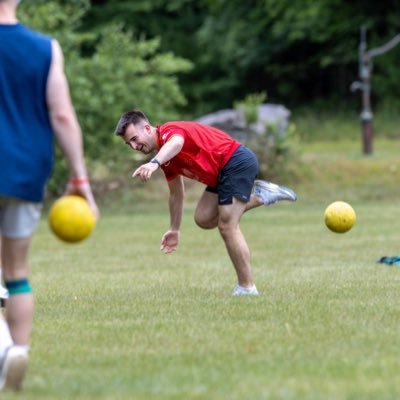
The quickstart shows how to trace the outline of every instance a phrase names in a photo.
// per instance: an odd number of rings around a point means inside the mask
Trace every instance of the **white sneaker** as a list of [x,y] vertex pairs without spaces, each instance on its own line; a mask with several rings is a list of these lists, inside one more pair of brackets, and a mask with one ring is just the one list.
[[233,288],[232,296],[243,296],[250,295],[255,296],[259,295],[258,291],[255,285],[249,288],[245,288],[241,286],[237,285]]
[[282,200],[295,201],[297,200],[297,195],[292,189],[269,182],[261,180],[256,180],[254,183],[254,195],[261,199],[266,206]]
[[15,391],[20,391],[22,388],[22,383],[26,373],[28,365],[28,354],[26,350],[18,346],[11,346],[6,352],[3,358],[1,363],[0,378],[0,391],[4,388]]

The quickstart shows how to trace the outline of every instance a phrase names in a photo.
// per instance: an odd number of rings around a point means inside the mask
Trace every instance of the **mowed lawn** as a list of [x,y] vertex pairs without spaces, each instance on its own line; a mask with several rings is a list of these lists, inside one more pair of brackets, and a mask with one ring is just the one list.
[[358,219],[352,231],[342,235],[332,233],[323,225],[323,211],[328,204],[303,202],[301,196],[296,204],[279,204],[251,211],[243,217],[242,226],[251,247],[255,280],[261,295],[256,298],[232,298],[231,293],[236,277],[217,231],[201,231],[192,222],[193,209],[187,209],[182,230],[181,246],[175,254],[165,255],[159,251],[159,241],[168,225],[169,217],[164,208],[150,206],[123,214],[104,214],[95,232],[86,242],[76,245],[63,244],[51,235],[44,219],[39,227],[31,252],[32,281],[36,297],[36,311],[29,372],[23,395],[2,394],[0,398],[47,399],[322,399],[400,399],[400,294],[400,267],[388,267],[374,263],[379,256],[400,254],[398,222],[400,210],[394,201],[353,203]]

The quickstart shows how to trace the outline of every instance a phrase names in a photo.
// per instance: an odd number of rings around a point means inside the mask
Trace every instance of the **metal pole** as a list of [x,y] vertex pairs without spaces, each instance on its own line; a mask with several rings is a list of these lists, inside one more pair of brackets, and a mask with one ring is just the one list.
[[370,90],[370,81],[373,63],[372,59],[389,51],[400,43],[400,34],[397,35],[381,47],[367,50],[367,36],[365,26],[362,26],[360,30],[359,61],[359,75],[360,81],[356,81],[352,83],[350,88],[352,91],[361,90],[362,94],[362,111],[360,115],[362,134],[362,145],[364,154],[371,154],[373,150],[373,114],[371,110]]
[[359,61],[359,76],[361,81],[362,99],[362,111],[360,115],[362,134],[362,145],[364,154],[371,154],[373,150],[373,114],[371,110],[370,91],[370,82],[372,61],[367,50],[367,38],[365,26],[362,26],[360,34]]

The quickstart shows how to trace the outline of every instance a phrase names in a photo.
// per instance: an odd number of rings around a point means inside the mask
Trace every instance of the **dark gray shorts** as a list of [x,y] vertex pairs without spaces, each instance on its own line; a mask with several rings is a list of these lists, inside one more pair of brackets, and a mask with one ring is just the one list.
[[33,234],[40,219],[42,207],[42,203],[34,203],[25,201],[11,197],[0,196],[0,235],[12,239],[21,239],[29,237]]
[[250,199],[251,194],[255,178],[257,177],[259,167],[257,159],[254,153],[246,147],[242,145],[235,151],[230,159],[220,172],[218,178],[218,182],[216,187],[212,187],[208,186],[205,190],[214,193],[218,193],[218,205],[231,205],[234,197],[240,201],[247,203]]

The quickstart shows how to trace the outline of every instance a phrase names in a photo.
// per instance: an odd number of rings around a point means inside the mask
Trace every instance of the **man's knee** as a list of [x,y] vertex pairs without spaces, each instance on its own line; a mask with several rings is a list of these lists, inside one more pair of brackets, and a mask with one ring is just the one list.
[[218,223],[218,229],[222,237],[225,238],[229,237],[232,233],[233,231],[233,227],[231,223],[220,220]]
[[217,218],[211,219],[204,218],[204,217],[197,214],[196,213],[194,218],[195,222],[200,228],[205,229],[212,229],[216,227],[218,222],[217,223]]

